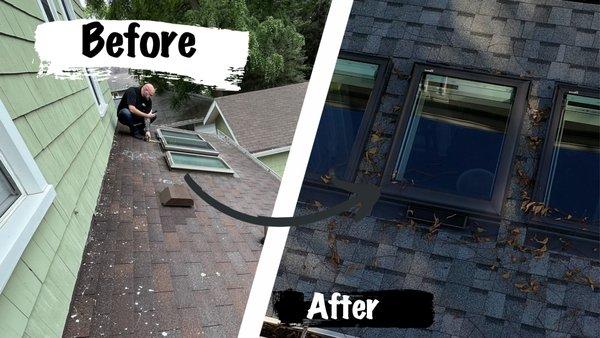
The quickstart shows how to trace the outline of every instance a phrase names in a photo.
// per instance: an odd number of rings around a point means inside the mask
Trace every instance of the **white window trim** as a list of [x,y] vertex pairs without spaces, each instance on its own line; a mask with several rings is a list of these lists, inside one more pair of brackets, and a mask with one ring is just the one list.
[[[58,21],[59,19],[57,11],[53,0],[47,0],[48,3],[50,7],[51,11],[54,16],[54,21]],[[44,19],[44,21],[49,22],[42,4],[41,0],[37,0],[39,6],[43,17]]]
[[[72,6],[72,4],[70,0],[57,0],[62,8],[63,10],[63,17],[64,17],[68,20],[74,20],[78,19],[76,14]],[[66,2],[66,7],[65,5]]]
[[16,184],[20,191],[21,195],[5,213],[0,216],[0,292],[3,290],[20,258],[57,194],[52,186],[47,183],[3,103],[0,100],[0,140],[2,140],[0,148],[0,159],[9,174]]
[[[108,105],[103,95],[103,93],[98,81],[95,75],[86,75],[88,82],[90,91],[95,105],[97,106],[100,117],[104,117],[107,111]],[[97,104],[96,97],[100,103]],[[88,70],[86,69],[83,71],[88,72]]]
[[291,146],[285,146],[283,147],[275,148],[258,152],[253,153],[251,154],[258,158],[268,156],[274,155],[286,152],[290,152]]

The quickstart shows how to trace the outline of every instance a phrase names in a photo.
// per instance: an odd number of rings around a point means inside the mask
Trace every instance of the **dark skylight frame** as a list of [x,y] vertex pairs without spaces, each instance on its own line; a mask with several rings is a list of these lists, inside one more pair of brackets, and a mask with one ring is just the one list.
[[[530,81],[512,77],[495,76],[490,74],[459,70],[430,64],[416,63],[414,66],[408,91],[394,136],[382,179],[382,193],[392,199],[398,199],[424,205],[443,208],[471,214],[490,216],[499,216],[510,174],[511,164],[525,112],[527,95],[529,90]],[[455,78],[515,88],[514,97],[503,141],[490,199],[485,199],[470,197],[398,183],[395,178],[397,166],[411,118],[421,83],[427,74],[433,74]]]
[[[562,124],[566,110],[565,108],[567,95],[576,95],[596,98],[600,98],[600,90],[582,87],[569,84],[559,83],[555,88],[552,110],[548,124],[535,182],[536,182],[533,195],[533,201],[544,203],[548,198],[548,186],[553,178],[552,175],[552,167],[555,160],[555,148],[556,142],[560,137]],[[581,223],[579,219],[567,219],[567,217],[559,217],[557,213],[552,210],[555,206],[550,205],[546,206],[551,209],[550,214],[545,216],[535,215],[529,215],[529,221],[540,227],[563,233],[580,237],[586,237],[598,240],[599,233],[598,224],[591,224],[592,220],[587,224]],[[566,209],[561,211],[569,213]]]

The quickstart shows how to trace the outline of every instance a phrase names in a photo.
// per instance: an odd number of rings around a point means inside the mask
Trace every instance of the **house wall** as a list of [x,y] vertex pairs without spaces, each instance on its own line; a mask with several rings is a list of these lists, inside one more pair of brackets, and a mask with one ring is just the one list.
[[[96,206],[102,181],[107,164],[116,122],[115,108],[106,82],[100,82],[104,96],[109,105],[105,116],[101,118],[90,89],[87,80],[69,81],[37,76],[39,61],[34,49],[35,27],[43,22],[43,16],[36,0],[0,0],[0,97],[21,134],[46,180],[56,188],[57,196],[28,245],[0,297],[0,335],[7,337],[27,335],[32,337],[61,336],[63,330],[92,217]],[[80,17],[84,14],[78,1],[72,1],[74,9]]]
[[223,133],[232,139],[234,139],[233,136],[230,131],[221,115],[218,115],[216,119],[215,118],[215,123],[217,130]]
[[[532,229],[521,209],[521,190],[533,188],[523,187],[516,172],[517,162],[529,177],[535,178],[541,147],[533,149],[526,139],[530,136],[544,137],[548,122],[536,124],[530,118],[531,114],[551,107],[555,85],[558,81],[598,88],[600,83],[600,6],[560,0],[509,0],[387,1],[355,0],[341,49],[392,58],[394,66],[370,131],[383,136],[369,139],[361,152],[376,148],[376,155],[361,161],[356,181],[379,184],[387,159],[399,116],[406,94],[414,62],[440,63],[464,70],[477,70],[497,75],[504,74],[521,77],[531,81],[528,103],[511,171],[511,177],[501,214],[502,222],[471,224],[463,230],[441,228],[429,237],[431,223],[422,223],[414,227],[402,220],[396,221],[372,217],[356,222],[347,217],[339,216],[312,225],[291,228],[274,290],[294,289],[305,293],[305,299],[312,297],[312,292],[357,291],[384,289],[420,289],[434,294],[435,323],[428,329],[337,329],[353,335],[371,337],[411,335],[462,336],[529,336],[600,335],[600,308],[597,285],[600,281],[600,266],[597,251],[586,258],[583,242],[576,244],[576,239]],[[540,248],[544,237],[549,237],[548,251],[537,257],[518,248]],[[309,214],[316,211],[307,204],[300,204],[296,214]],[[598,241],[593,242],[586,247],[598,250]],[[579,271],[577,278],[569,277],[569,271]],[[393,204],[390,209],[402,213],[401,207]],[[518,286],[537,285],[534,290]],[[506,245],[513,238],[516,246]]]
[[260,157],[257,158],[272,170],[280,177],[282,177],[286,164],[289,152],[284,152],[276,154]]

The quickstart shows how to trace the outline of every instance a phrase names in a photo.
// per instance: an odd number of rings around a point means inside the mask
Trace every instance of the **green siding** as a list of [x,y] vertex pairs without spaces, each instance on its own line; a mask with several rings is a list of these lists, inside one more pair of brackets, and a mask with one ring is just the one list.
[[224,119],[219,115],[218,115],[215,121],[216,129],[218,130],[232,139],[234,139],[233,136],[225,123]]
[[[61,336],[68,311],[71,298],[92,218],[98,198],[112,143],[116,121],[115,109],[107,82],[100,83],[106,101],[109,105],[105,116],[101,118],[86,80],[57,80],[52,77],[37,77],[39,61],[33,47],[35,27],[44,21],[37,0],[0,0],[0,97],[47,181],[55,187],[57,196],[25,250],[0,297],[0,331],[3,336]],[[78,3],[74,3],[75,12],[80,16],[84,13]],[[61,11],[57,1],[57,10]]]
[[258,159],[276,173],[280,177],[282,177],[284,172],[289,152],[286,151],[281,153],[260,157]]

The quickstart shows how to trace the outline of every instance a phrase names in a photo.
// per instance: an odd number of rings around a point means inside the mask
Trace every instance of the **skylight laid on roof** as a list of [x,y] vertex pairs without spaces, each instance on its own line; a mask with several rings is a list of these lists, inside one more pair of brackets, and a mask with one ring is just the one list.
[[217,156],[211,156],[181,152],[171,151],[167,151],[165,154],[168,165],[172,169],[194,170],[201,171],[208,171],[233,174],[235,173],[227,163],[221,158]]
[[208,142],[204,140],[201,136],[194,132],[190,131],[172,128],[161,128],[157,130],[157,135],[160,140],[163,149],[169,151],[179,151],[214,156],[218,156],[219,152]]

